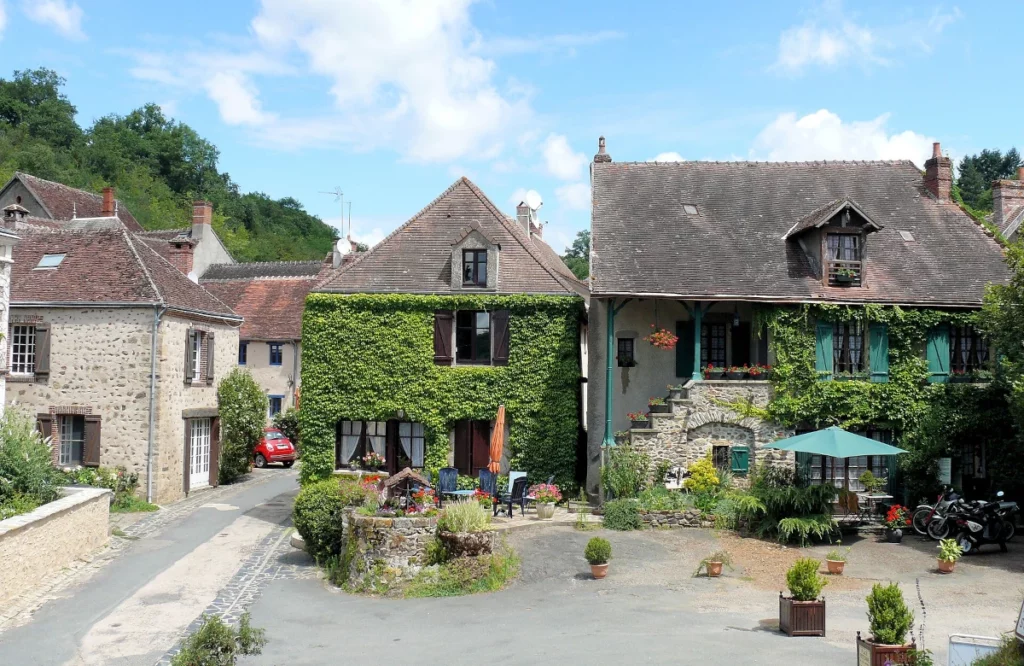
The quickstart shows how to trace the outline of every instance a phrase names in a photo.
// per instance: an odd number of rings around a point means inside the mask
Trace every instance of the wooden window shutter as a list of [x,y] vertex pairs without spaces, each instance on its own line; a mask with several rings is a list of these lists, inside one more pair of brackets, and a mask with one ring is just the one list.
[[731,448],[731,472],[735,475],[746,476],[749,470],[749,448],[744,446],[735,446]]
[[53,416],[48,412],[47,412],[37,414],[37,430],[44,439],[52,437],[52,432]]
[[219,417],[215,417],[211,419],[211,437],[210,452],[209,475],[209,482],[210,486],[215,486],[219,485],[219,469],[220,447],[220,426]]
[[833,324],[829,322],[824,322],[818,321],[816,328],[816,338],[815,342],[816,348],[815,356],[816,370],[818,371],[820,379],[831,379],[833,371]]
[[38,324],[35,328],[35,367],[34,371],[36,375],[48,375],[50,371],[51,330],[49,324]]
[[458,469],[461,474],[470,474],[471,459],[472,437],[471,421],[465,420],[455,422],[454,466]]
[[211,331],[206,334],[206,362],[206,375],[205,380],[207,384],[212,385],[214,382],[215,371],[214,373],[215,351],[215,335],[213,331]]
[[186,496],[190,490],[191,451],[190,448],[191,436],[191,421],[187,419],[183,420],[184,426],[183,470],[183,489]]
[[948,382],[950,363],[950,352],[949,329],[948,325],[942,325],[929,330],[927,338],[926,355],[929,375],[928,381],[934,383],[944,383]]
[[434,317],[434,358],[435,364],[448,366],[452,365],[453,359],[452,349],[453,341],[453,327],[454,313],[451,311],[436,311]]
[[676,334],[679,339],[676,346],[676,377],[691,379],[694,369],[694,329],[692,321],[676,321]]
[[877,383],[888,383],[889,363],[889,350],[887,325],[883,323],[870,323],[869,328],[869,349],[870,381]]
[[101,449],[101,417],[98,415],[86,415],[84,418],[84,441],[82,453],[82,465],[97,467],[100,465]]
[[510,335],[509,326],[509,310],[497,310],[492,313],[491,320],[493,339],[492,363],[495,365],[508,365],[509,345],[509,339]]
[[185,349],[185,367],[184,374],[185,382],[188,383],[193,379],[194,361],[193,353],[194,337],[196,333],[193,329],[186,330]]

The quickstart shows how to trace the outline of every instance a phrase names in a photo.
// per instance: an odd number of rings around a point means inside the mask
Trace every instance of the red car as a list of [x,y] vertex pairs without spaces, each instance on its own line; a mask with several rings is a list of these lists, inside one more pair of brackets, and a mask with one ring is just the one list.
[[290,468],[297,458],[297,452],[293,444],[277,428],[267,427],[264,431],[264,435],[255,450],[255,466],[262,469],[272,462],[281,462],[285,468]]

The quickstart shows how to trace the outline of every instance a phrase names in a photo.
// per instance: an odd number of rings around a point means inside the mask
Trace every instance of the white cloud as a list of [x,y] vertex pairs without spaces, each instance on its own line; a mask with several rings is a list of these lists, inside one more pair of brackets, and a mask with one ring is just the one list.
[[67,38],[78,40],[86,39],[81,24],[84,15],[82,9],[75,3],[69,3],[65,0],[27,0],[23,5],[23,11],[30,20],[44,25],[48,25]]
[[660,153],[650,160],[648,161],[659,162],[675,162],[686,161],[678,152],[671,151],[669,152],[664,152]]
[[589,183],[580,182],[561,186],[555,189],[556,198],[563,207],[572,210],[591,210],[591,192]]
[[605,30],[591,33],[569,34],[529,37],[501,37],[483,40],[479,40],[474,46],[474,50],[491,55],[516,55],[530,53],[563,51],[570,55],[575,55],[577,47],[592,45],[607,41],[625,38],[624,32]]
[[508,199],[508,202],[514,206],[517,206],[521,202],[525,201],[529,188],[520,187],[515,189]]
[[781,114],[760,132],[754,141],[751,157],[773,161],[831,159],[854,160],[911,160],[920,167],[930,155],[933,138],[907,130],[897,133],[890,133],[887,127],[890,114],[883,114],[872,120],[846,122],[826,108],[799,118],[793,112]]
[[258,93],[244,75],[239,72],[219,72],[214,74],[203,84],[210,97],[217,105],[222,119],[228,124],[258,126],[273,120],[273,115],[264,113],[261,109]]
[[564,135],[550,134],[544,142],[542,150],[546,169],[548,173],[562,180],[575,180],[580,178],[581,173],[588,160],[585,154],[573,151]]

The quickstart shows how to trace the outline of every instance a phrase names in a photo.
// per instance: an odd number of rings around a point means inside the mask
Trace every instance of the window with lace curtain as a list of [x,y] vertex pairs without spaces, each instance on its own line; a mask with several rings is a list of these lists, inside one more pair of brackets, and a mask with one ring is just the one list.
[[336,468],[347,466],[358,466],[362,458],[372,451],[386,458],[386,422],[358,421],[341,421],[339,425],[339,435],[336,454]]
[[833,331],[833,372],[838,373],[862,373],[867,372],[867,354],[865,353],[863,327],[860,322],[849,322],[847,323],[835,323]]
[[954,373],[970,373],[987,369],[989,361],[989,353],[987,340],[975,329],[970,326],[950,326],[950,351],[951,355],[950,370]]

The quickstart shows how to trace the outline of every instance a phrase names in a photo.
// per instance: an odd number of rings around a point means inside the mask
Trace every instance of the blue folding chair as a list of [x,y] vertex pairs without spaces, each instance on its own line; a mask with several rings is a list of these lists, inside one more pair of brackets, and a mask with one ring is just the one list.
[[480,490],[488,494],[492,499],[497,497],[497,475],[485,468],[480,470],[479,475],[479,486]]
[[438,483],[437,496],[439,500],[439,506],[443,506],[444,496],[453,493],[457,490],[458,478],[458,472],[457,468],[451,467],[448,467],[439,469],[438,478]]

